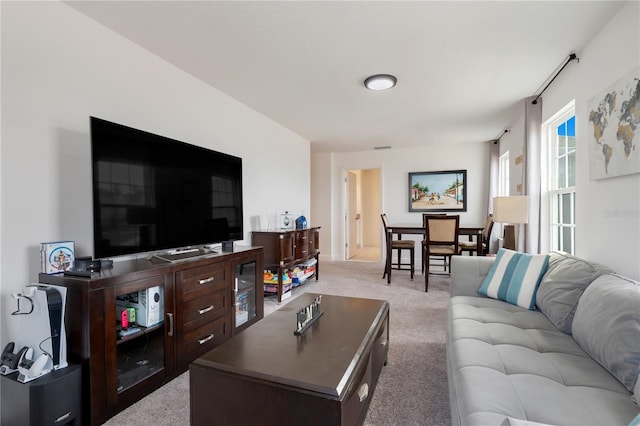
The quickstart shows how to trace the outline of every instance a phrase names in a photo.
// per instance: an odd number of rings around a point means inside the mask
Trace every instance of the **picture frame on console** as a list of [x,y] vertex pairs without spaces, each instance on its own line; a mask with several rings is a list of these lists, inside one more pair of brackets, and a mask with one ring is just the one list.
[[467,170],[451,170],[447,171],[410,172],[408,176],[408,206],[409,212],[463,212],[467,211],[467,196],[466,192],[467,182]]

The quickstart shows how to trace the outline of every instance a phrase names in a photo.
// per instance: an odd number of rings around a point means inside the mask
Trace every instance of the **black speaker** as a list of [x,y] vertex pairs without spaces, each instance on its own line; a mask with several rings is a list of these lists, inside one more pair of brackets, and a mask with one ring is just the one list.
[[53,371],[37,379],[27,383],[21,383],[17,381],[17,372],[6,376],[0,376],[2,397],[1,406],[1,426],[69,425],[78,425],[82,424],[81,377],[81,365],[69,363],[68,367]]

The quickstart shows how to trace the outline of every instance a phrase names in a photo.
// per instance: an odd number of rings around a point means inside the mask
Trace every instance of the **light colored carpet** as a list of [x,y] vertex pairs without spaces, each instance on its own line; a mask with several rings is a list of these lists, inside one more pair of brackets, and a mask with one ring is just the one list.
[[[424,277],[418,273],[412,282],[407,271],[393,271],[393,281],[390,286],[382,278],[383,262],[326,261],[321,263],[319,281],[311,281],[295,289],[292,297],[278,304],[275,297],[265,297],[265,316],[305,292],[382,299],[390,303],[390,341],[387,364],[383,369],[373,396],[365,422],[366,426],[415,425],[450,425],[445,356],[445,334],[446,304],[449,297],[449,276],[430,276],[429,292],[424,293]],[[188,371],[109,420],[105,425],[110,426],[152,424],[156,426],[189,425],[189,378]]]

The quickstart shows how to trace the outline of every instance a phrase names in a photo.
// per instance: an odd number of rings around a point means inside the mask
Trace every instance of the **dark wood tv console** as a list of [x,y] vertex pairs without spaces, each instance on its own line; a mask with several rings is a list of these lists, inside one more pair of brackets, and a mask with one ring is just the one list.
[[[236,334],[263,318],[263,247],[235,247],[233,252],[218,252],[170,263],[142,259],[114,262],[113,267],[102,270],[99,275],[92,278],[39,274],[40,283],[67,287],[66,322],[69,361],[82,364],[83,398],[83,425],[101,425],[109,418],[188,369],[191,362]],[[137,306],[137,321],[146,325],[134,324],[122,330],[121,311],[131,306]],[[145,318],[140,317],[144,310]]]

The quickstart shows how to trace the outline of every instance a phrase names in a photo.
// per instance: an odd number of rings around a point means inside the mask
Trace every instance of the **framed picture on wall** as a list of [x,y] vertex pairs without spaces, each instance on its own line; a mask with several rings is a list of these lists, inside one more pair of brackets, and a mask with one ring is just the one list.
[[408,178],[409,212],[445,212],[454,211],[463,212],[467,211],[467,198],[466,193],[467,175],[466,170],[454,170],[450,171],[410,172]]

